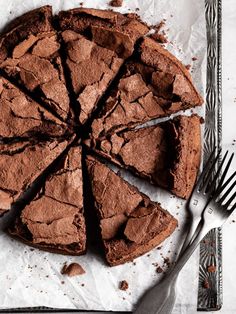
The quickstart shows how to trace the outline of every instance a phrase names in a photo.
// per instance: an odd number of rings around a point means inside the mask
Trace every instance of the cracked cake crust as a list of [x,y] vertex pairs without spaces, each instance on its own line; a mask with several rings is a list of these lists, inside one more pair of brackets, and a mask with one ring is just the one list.
[[16,220],[13,225],[7,232],[30,245],[46,250],[54,251],[58,253],[78,255],[85,253],[86,247],[86,233],[85,222],[83,214],[83,189],[82,184],[81,147],[72,147],[60,163],[56,170],[47,179],[41,191],[30,204],[23,209],[20,216]]
[[169,236],[174,231],[177,226],[177,220],[166,211],[158,204],[152,201],[146,196],[138,191],[138,190],[116,174],[109,168],[93,157],[87,156],[86,162],[91,183],[94,200],[94,206],[100,221],[100,228],[106,255],[106,259],[110,266],[115,266],[130,261],[157,246]]
[[6,33],[1,36],[0,41],[0,69],[4,71],[7,76],[12,78],[27,90],[33,96],[40,98],[45,104],[49,108],[63,120],[69,119],[71,115],[69,104],[69,98],[65,83],[63,70],[59,53],[60,45],[57,39],[57,34],[52,26],[52,8],[48,5],[29,12],[20,17],[10,24]]

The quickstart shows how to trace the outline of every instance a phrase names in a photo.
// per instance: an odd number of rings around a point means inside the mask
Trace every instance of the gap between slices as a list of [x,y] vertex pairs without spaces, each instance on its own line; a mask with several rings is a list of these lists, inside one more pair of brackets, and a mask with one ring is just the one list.
[[147,33],[149,29],[143,22],[139,21],[135,15],[128,14],[124,15],[117,12],[88,9],[79,8],[66,11],[61,11],[58,16],[59,24],[62,31],[61,37],[66,52],[65,63],[66,69],[70,82],[72,92],[74,99],[79,122],[83,125],[88,120],[96,109],[97,104],[111,83],[118,74],[121,66],[127,58],[132,55],[136,41],[143,35]]
[[45,169],[49,167],[56,158],[64,151],[68,144],[68,140],[61,141],[55,140],[53,141],[47,141],[35,144],[29,141],[21,142],[15,142],[6,144],[0,143],[0,216],[9,211],[12,205],[16,202],[19,197],[35,180]]

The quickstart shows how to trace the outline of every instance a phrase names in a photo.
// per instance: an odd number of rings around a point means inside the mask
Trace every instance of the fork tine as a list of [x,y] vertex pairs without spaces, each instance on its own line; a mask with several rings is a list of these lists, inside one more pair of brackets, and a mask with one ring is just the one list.
[[195,186],[195,188],[197,191],[203,181],[205,176],[209,170],[211,166],[212,162],[213,162],[215,157],[214,157],[216,149],[216,146],[211,153],[206,163],[203,168],[203,170],[200,175]]
[[[211,182],[211,186],[207,191],[208,193],[213,191],[215,186],[215,184],[219,176],[224,163],[228,154],[228,151],[226,151],[222,160],[215,175],[214,176],[213,180]],[[227,164],[222,176],[221,177],[220,181],[218,186],[220,187],[220,186],[223,182],[224,178],[226,175],[230,165],[232,161],[233,155],[235,154],[232,154]],[[217,187],[216,192],[218,188],[219,187]]]
[[214,196],[216,197],[220,195],[226,187],[232,180],[236,175],[236,170],[227,180],[222,186],[219,186],[215,192]]
[[230,214],[235,210],[236,206],[236,201],[233,206],[228,210],[229,214]]
[[205,192],[208,186],[211,179],[212,171],[213,171],[217,161],[218,161],[221,151],[219,151],[217,155],[212,162],[209,168],[209,170],[206,174],[206,178],[203,179],[203,185],[199,187],[198,191],[204,190],[204,192]]
[[230,158],[223,173],[219,182],[219,183],[218,187],[220,188],[223,183],[227,173],[232,162],[234,155],[234,153],[232,153]]
[[[236,184],[236,179],[227,190],[221,198],[220,198],[218,202],[221,204],[223,203],[223,202],[230,193]],[[226,203],[224,206],[228,207],[233,200],[236,196],[236,192],[234,192],[234,193]]]

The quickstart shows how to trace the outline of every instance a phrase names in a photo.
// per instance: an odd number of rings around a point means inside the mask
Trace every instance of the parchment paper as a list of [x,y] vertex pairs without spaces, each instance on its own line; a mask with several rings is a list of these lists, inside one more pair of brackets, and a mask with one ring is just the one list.
[[[177,218],[179,222],[178,230],[168,239],[163,244],[161,250],[155,249],[149,253],[135,260],[135,264],[130,263],[112,268],[106,265],[102,256],[89,250],[85,256],[77,257],[70,257],[43,252],[36,249],[34,250],[10,238],[0,230],[0,309],[37,306],[45,306],[54,308],[94,310],[103,310],[126,311],[132,310],[141,295],[150,287],[159,281],[163,274],[158,274],[153,263],[157,263],[165,269],[164,257],[169,257],[172,262],[183,238],[183,227],[187,220],[187,215],[184,201],[173,196],[168,193],[130,175],[123,171],[122,175],[130,182],[135,185],[143,192],[147,194],[152,200],[157,201]],[[192,64],[191,69],[194,81],[199,91],[203,94],[205,88],[206,58],[205,10],[204,5],[204,0],[124,0],[123,8],[115,8],[121,12],[135,12],[135,8],[139,8],[138,14],[146,21],[151,24],[155,24],[164,18],[167,20],[165,28],[170,42],[166,47],[186,64]],[[174,313],[190,313],[196,309],[198,274],[198,252],[196,252],[184,269],[179,278],[179,284],[178,297]],[[47,4],[52,4],[55,13],[62,9],[67,9],[80,6],[80,1],[67,0],[63,1],[49,0],[24,0],[1,1],[0,12],[0,30],[12,19],[31,9]],[[72,278],[63,276],[59,273],[64,262],[70,263],[78,261],[86,271],[84,275]],[[88,0],[83,2],[83,6],[103,9],[110,8],[106,0]],[[129,288],[126,292],[118,289],[120,280],[126,280],[129,284]],[[193,110],[204,116],[204,108]],[[192,62],[192,57],[197,57],[196,61]]]

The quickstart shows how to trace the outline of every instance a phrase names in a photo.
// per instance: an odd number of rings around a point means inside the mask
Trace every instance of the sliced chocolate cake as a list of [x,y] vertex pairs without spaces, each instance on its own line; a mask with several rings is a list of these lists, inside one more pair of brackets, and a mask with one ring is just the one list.
[[[97,139],[92,145],[93,149],[99,154],[112,161],[116,164],[130,170],[139,176],[147,179],[152,183],[163,187],[169,190],[173,193],[183,198],[188,198],[191,192],[195,182],[200,163],[201,151],[200,117],[195,115],[190,117],[186,116],[179,116],[172,120],[167,121],[154,126],[146,127],[135,130],[121,131],[108,136],[102,140]],[[86,143],[91,144],[91,142]]]
[[97,138],[119,130],[132,128],[135,126],[154,119],[166,116],[181,110],[201,105],[203,100],[195,88],[193,84],[189,73],[179,60],[178,60],[170,53],[159,44],[149,38],[145,38],[142,43],[137,57],[126,63],[124,75],[120,79],[117,86],[113,88],[106,102],[97,119],[92,122],[92,137]]
[[17,199],[49,165],[61,154],[66,147],[68,143],[66,140],[59,142],[56,140],[52,141],[47,141],[36,144],[29,142],[20,142],[8,144],[0,144],[0,216],[9,210],[10,210],[11,206]]
[[78,103],[77,108],[80,123],[85,123],[95,109],[98,102],[106,90],[117,74],[125,59],[133,53],[135,43],[137,39],[148,31],[148,27],[143,23],[137,20],[137,15],[124,15],[110,11],[106,11],[80,8],[67,11],[63,11],[59,13],[59,23],[62,30],[62,38],[65,45],[66,55],[66,63],[70,77],[73,92]]
[[57,34],[52,25],[52,8],[48,5],[29,12],[18,18],[9,25],[7,32],[0,37],[0,67],[8,77],[15,80],[21,87],[28,91],[36,98],[42,99],[48,108],[49,108],[64,120],[70,119],[71,115],[68,93],[66,88],[64,75],[62,67],[61,58],[59,53],[60,45],[57,39]]
[[154,248],[170,236],[177,226],[177,220],[172,216],[158,204],[151,201],[148,197],[141,193],[134,187],[128,183],[109,168],[91,156],[88,156],[86,161],[91,184],[94,201],[94,207],[97,213],[100,223],[101,236],[103,241],[107,262],[112,266],[124,263],[130,261]]
[[86,233],[85,222],[83,212],[83,188],[81,162],[81,146],[70,148],[69,152],[64,156],[56,168],[54,172],[50,174],[43,186],[41,191],[30,204],[25,207],[8,230],[10,234],[28,244],[44,250],[48,250],[53,252],[72,255],[79,255],[85,253],[86,247]]
[[0,108],[1,112],[0,127],[0,140],[25,139],[36,139],[43,141],[52,137],[61,137],[71,132],[68,128],[67,125],[57,118],[35,101],[12,84],[6,79],[0,76]]

